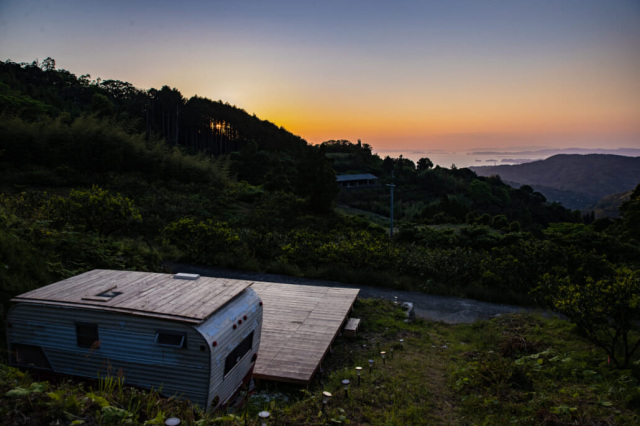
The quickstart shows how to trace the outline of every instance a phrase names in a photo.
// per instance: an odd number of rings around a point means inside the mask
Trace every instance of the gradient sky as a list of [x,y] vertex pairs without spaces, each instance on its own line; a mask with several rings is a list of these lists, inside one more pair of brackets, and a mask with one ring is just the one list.
[[589,148],[640,147],[640,0],[441,0],[437,1],[229,0],[107,0],[0,0],[0,59],[27,62],[52,56],[60,68],[95,78],[124,80],[142,89],[167,85],[177,88],[186,98],[196,94],[215,100],[222,100],[284,127],[314,144],[331,139],[361,140],[377,149],[465,150],[481,148],[582,147]]

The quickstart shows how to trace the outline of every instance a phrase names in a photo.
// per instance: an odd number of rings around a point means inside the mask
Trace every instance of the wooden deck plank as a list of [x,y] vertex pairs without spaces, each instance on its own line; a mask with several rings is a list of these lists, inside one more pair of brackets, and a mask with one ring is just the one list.
[[121,307],[130,308],[134,308],[138,306],[143,306],[147,309],[154,311],[160,311],[159,307],[170,301],[176,302],[178,294],[183,294],[183,298],[189,298],[192,292],[199,293],[198,289],[194,289],[194,287],[183,287],[179,289],[174,286],[168,286],[166,282],[158,280],[158,281],[147,286],[144,290],[134,294],[127,294],[128,297],[117,304]]
[[[83,292],[86,288],[87,292],[107,284],[104,277],[106,274],[102,271],[92,271],[88,273],[84,280],[79,279],[79,276],[75,276],[63,281],[62,284],[56,287],[47,286],[34,290],[23,295],[40,299],[47,299],[55,297],[58,300],[65,301],[69,301],[69,297],[75,293],[75,289],[81,284],[83,285]],[[122,275],[122,271],[118,271],[118,275]]]
[[254,377],[266,380],[302,384],[308,384],[314,376],[346,318],[358,294],[358,289],[276,283],[253,282],[252,287],[259,295],[263,301],[263,330],[258,357],[254,370]]
[[215,297],[210,295],[206,297],[203,297],[203,302],[199,304],[195,304],[191,311],[187,311],[189,315],[198,317],[205,316],[208,312],[212,312],[212,305],[217,310],[246,288],[250,286],[250,282],[243,281],[243,282],[238,281],[229,286]]
[[[157,300],[152,306],[155,309],[164,311],[169,310],[181,311],[185,315],[190,316],[193,309],[193,304],[197,302],[200,304],[212,297],[217,297],[225,293],[229,289],[225,286],[217,285],[215,281],[210,282],[205,286],[198,285],[195,281],[180,280],[176,280],[175,284],[169,289],[165,289],[165,295]],[[182,295],[182,297],[177,296]]]

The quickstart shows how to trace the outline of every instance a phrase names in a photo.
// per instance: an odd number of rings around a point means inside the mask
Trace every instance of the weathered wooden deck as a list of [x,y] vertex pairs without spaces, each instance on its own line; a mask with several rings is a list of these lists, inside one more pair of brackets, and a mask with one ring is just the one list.
[[306,385],[310,382],[330,348],[359,293],[358,289],[263,282],[253,282],[252,287],[263,301],[263,321],[262,334],[258,356],[254,371],[254,377],[260,379]]

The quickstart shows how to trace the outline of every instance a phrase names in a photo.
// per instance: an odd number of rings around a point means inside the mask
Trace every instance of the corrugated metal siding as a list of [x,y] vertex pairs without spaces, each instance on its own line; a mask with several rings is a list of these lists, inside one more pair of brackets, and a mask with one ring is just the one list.
[[[218,311],[213,317],[196,327],[210,344],[215,340],[218,345],[212,348],[211,357],[211,363],[212,367],[209,394],[208,407],[214,408],[212,402],[215,397],[220,396],[219,404],[226,402],[237,390],[242,380],[253,365],[252,356],[258,352],[261,335],[263,309],[260,303],[260,298],[253,289],[248,288],[242,295]],[[243,339],[253,331],[254,333],[252,348],[228,374],[224,377],[225,362],[228,355]],[[241,325],[237,320],[242,320]],[[235,323],[236,329],[232,328]]]
[[[208,399],[210,368],[210,347],[201,334],[191,326],[171,321],[100,311],[22,303],[13,307],[9,313],[8,342],[41,346],[54,371],[88,377],[111,375],[124,377],[127,383],[161,390],[164,395],[178,395],[205,407]],[[98,324],[100,349],[81,348],[77,346],[75,325],[78,321]],[[155,343],[156,332],[160,329],[184,332],[187,336],[187,348],[180,348],[161,346]]]

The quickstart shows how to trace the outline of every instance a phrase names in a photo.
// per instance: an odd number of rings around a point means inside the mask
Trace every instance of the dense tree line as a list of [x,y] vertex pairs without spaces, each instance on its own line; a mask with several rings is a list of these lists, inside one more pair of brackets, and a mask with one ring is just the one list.
[[263,184],[270,190],[292,192],[307,201],[309,207],[325,213],[329,210],[337,193],[334,173],[317,148],[309,145],[301,138],[228,104],[196,96],[186,101],[177,89],[165,86],[160,89],[140,90],[128,83],[115,80],[91,80],[89,75],[78,77],[68,71],[56,69],[54,59],[48,58],[43,63],[19,64],[10,61],[0,62],[0,163],[4,170],[2,178],[6,182],[52,185],[85,185],[109,183],[113,174],[139,174],[148,182],[173,180],[220,186],[221,181],[234,175],[255,185]]
[[195,96],[186,100],[177,89],[164,86],[160,89],[141,90],[128,83],[117,80],[92,80],[90,75],[77,76],[63,69],[56,69],[55,60],[48,58],[41,63],[35,61],[31,63],[0,62],[0,112],[30,119],[46,116],[57,118],[60,114],[68,114],[73,118],[85,113],[92,113],[102,117],[111,117],[120,122],[129,121],[136,131],[145,132],[147,136],[155,134],[172,145],[182,146],[190,151],[218,155],[236,151],[246,142],[255,141],[261,149],[302,153],[307,145],[304,140],[267,121],[261,120],[241,109],[222,102]]

